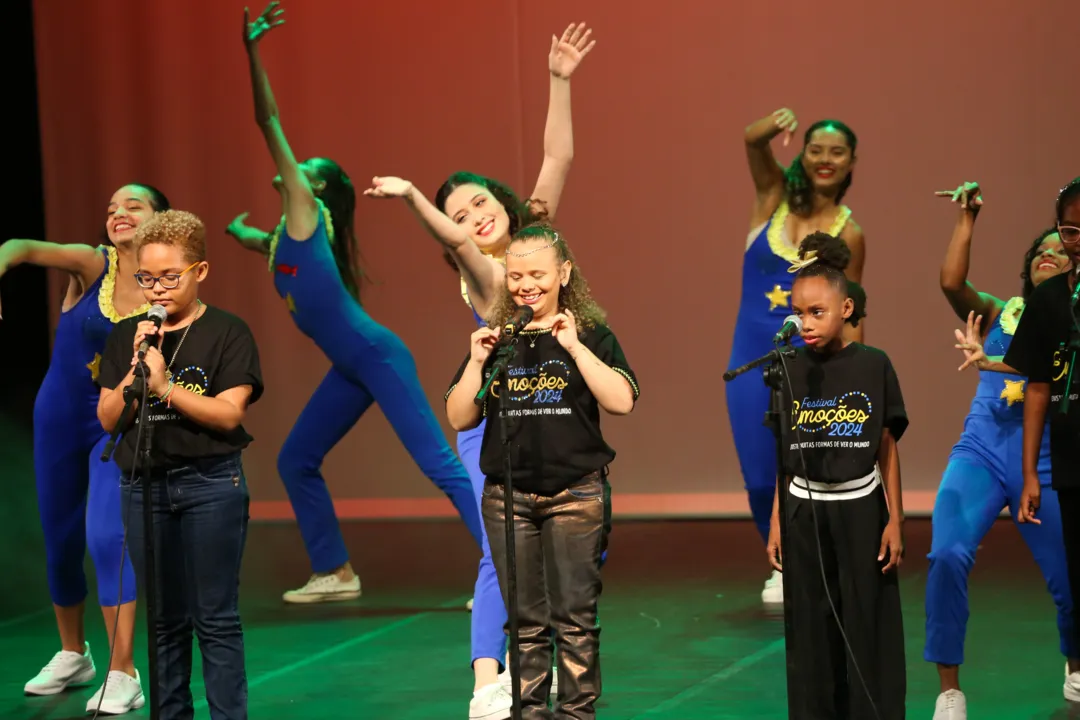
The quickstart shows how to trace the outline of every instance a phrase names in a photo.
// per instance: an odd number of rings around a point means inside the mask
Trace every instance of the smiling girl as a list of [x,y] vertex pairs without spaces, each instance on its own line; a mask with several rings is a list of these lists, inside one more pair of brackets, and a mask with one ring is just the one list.
[[[843,274],[852,254],[843,240],[818,232],[803,240],[791,271],[797,271],[791,294],[792,312],[802,320],[801,336],[805,344],[790,361],[784,361],[788,414],[781,439],[784,454],[783,481],[778,481],[778,492],[786,492],[787,545],[780,547],[779,494],[774,502],[767,552],[774,569],[784,573],[790,596],[791,638],[792,716],[812,720],[902,720],[905,716],[905,652],[897,571],[903,558],[903,512],[897,443],[909,425],[897,376],[885,352],[845,338],[844,327],[857,324],[865,315],[865,294]],[[850,646],[851,656],[838,630],[843,630]]]
[[[745,128],[746,153],[756,193],[743,260],[742,292],[728,369],[738,367],[771,351],[771,339],[790,312],[791,278],[785,269],[798,258],[797,239],[820,230],[846,241],[851,257],[844,273],[855,282],[861,281],[865,254],[863,233],[842,201],[851,185],[858,138],[847,126],[837,120],[822,120],[808,127],[801,152],[786,169],[776,161],[769,143],[783,133],[785,146],[799,125],[793,112],[783,108]],[[751,511],[763,542],[767,539],[777,474],[775,434],[760,421],[769,406],[769,391],[759,370],[742,375],[726,385],[727,410]],[[775,571],[763,588],[762,601],[769,605],[783,603],[782,576]],[[849,339],[862,340],[862,329],[846,325],[845,334]]]
[[[498,416],[506,414],[514,489],[513,504],[518,575],[522,717],[547,717],[553,633],[559,679],[555,718],[591,718],[600,693],[598,601],[601,590],[600,562],[607,540],[610,500],[607,467],[616,456],[601,434],[599,410],[620,416],[632,412],[639,394],[638,384],[602,311],[593,300],[562,234],[547,225],[531,225],[516,233],[506,252],[506,288],[493,302],[489,326],[473,332],[470,351],[446,394],[448,422],[459,432],[476,427],[486,418],[494,416],[484,432],[479,464],[486,477],[481,499],[486,530],[505,603],[507,556],[505,537],[503,455]],[[521,304],[533,308],[533,319],[522,332],[504,378],[496,381],[482,409],[473,402],[490,368],[501,328]]]
[[[941,271],[941,287],[956,315],[967,323],[967,334],[957,331],[958,347],[969,356],[960,369],[973,366],[979,368],[979,383],[959,441],[953,448],[937,494],[932,519],[932,542],[926,590],[925,661],[936,663],[941,687],[933,720],[966,720],[966,699],[959,685],[959,666],[963,663],[966,623],[969,613],[967,594],[968,579],[979,546],[1004,507],[1018,509],[1024,480],[1022,468],[1024,377],[1002,363],[1031,294],[1043,282],[1069,270],[1071,263],[1055,227],[1041,232],[1025,253],[1020,276],[1023,282],[1022,296],[1005,301],[977,290],[967,280],[974,224],[983,205],[982,188],[976,183],[966,183],[953,190],[937,193],[959,204],[959,214]],[[1069,583],[1056,493],[1048,486],[1043,492],[1043,505],[1047,508],[1042,525],[1018,524],[1019,531],[1041,570],[1057,608],[1060,649],[1072,670],[1080,669],[1072,616],[1073,603]],[[1044,486],[1050,483],[1049,435],[1045,435],[1039,455],[1038,470]]]
[[134,276],[137,265],[132,241],[139,226],[156,212],[169,209],[168,199],[152,185],[133,183],[116,190],[107,206],[104,244],[96,246],[12,239],[0,246],[0,275],[22,263],[66,271],[69,281],[56,331],[51,361],[34,406],[34,463],[40,516],[45,542],[48,580],[62,648],[24,688],[25,694],[50,695],[94,681],[97,671],[84,630],[84,603],[88,590],[83,567],[88,549],[97,573],[98,598],[112,648],[107,681],[89,700],[86,710],[119,714],[142,706],[144,699],[133,657],[136,585],[130,561],[124,550],[117,465],[99,460],[108,437],[97,421],[98,373],[107,338],[115,323],[149,309]]

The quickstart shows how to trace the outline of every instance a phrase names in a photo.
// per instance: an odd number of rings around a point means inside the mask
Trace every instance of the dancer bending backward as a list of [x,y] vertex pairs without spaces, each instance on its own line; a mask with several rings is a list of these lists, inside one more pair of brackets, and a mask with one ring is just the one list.
[[[787,169],[776,161],[769,143],[783,132],[786,146],[799,125],[791,109],[782,109],[750,125],[745,132],[747,156],[756,194],[743,262],[742,293],[728,369],[736,368],[767,353],[772,347],[771,340],[790,311],[792,277],[787,268],[798,259],[797,239],[821,230],[846,241],[852,256],[845,273],[849,279],[860,283],[865,258],[864,237],[849,208],[840,204],[852,183],[852,172],[856,159],[857,138],[850,128],[836,120],[823,120],[811,125],[804,135],[804,148]],[[770,395],[760,370],[742,375],[726,385],[727,410],[752,515],[764,543],[767,539],[777,477],[775,436],[763,423]],[[761,594],[765,604],[783,603],[782,575],[774,569]],[[862,327],[844,326],[844,339],[862,341]]]
[[[953,448],[934,503],[932,544],[926,591],[926,629],[925,661],[936,663],[942,689],[936,703],[934,720],[965,720],[966,699],[959,687],[959,668],[964,658],[964,639],[969,610],[967,595],[968,579],[978,546],[1005,507],[1018,512],[1023,483],[1022,452],[1024,390],[1026,379],[1002,364],[1029,295],[1045,280],[1067,271],[1072,265],[1054,228],[1041,232],[1024,255],[1022,296],[1005,301],[978,291],[967,281],[973,228],[983,203],[978,183],[966,183],[953,191],[938,192],[961,206],[941,272],[941,287],[958,317],[967,322],[967,333],[957,332],[958,346],[968,358],[960,368],[977,367],[981,377],[960,439]],[[1056,493],[1047,486],[1043,492],[1044,507],[1050,508],[1041,525],[1019,524],[1018,528],[1040,568],[1057,608],[1061,651],[1073,669],[1080,669],[1072,619],[1072,603]],[[1044,485],[1050,482],[1049,433],[1045,433],[1039,459],[1039,473]]]
[[[443,245],[446,258],[461,277],[461,294],[480,328],[488,326],[484,319],[496,299],[502,297],[506,289],[505,253],[513,233],[541,217],[550,222],[556,214],[573,156],[573,142],[569,79],[584,57],[596,44],[583,23],[569,26],[559,39],[553,35],[549,56],[550,86],[549,105],[544,140],[544,159],[531,199],[523,204],[511,189],[495,180],[467,172],[456,172],[437,190],[434,207],[411,183],[390,177],[374,178],[373,187],[364,193],[374,197],[403,197],[432,235]],[[499,720],[510,717],[510,674],[504,671],[499,683],[506,642],[504,628],[507,617],[486,536],[472,603],[472,662],[475,678],[474,695],[470,705],[470,719]],[[479,506],[486,478],[480,468],[480,450],[487,419],[475,428],[457,434],[458,451],[470,475]],[[557,675],[552,687],[553,695],[557,690]]]
[[452,451],[422,389],[411,353],[398,337],[372,319],[359,302],[359,274],[355,266],[356,240],[353,228],[355,189],[343,169],[331,159],[314,158],[298,163],[287,142],[256,44],[269,30],[283,23],[282,10],[275,1],[251,24],[245,12],[245,43],[249,57],[257,120],[279,173],[272,183],[282,196],[284,218],[270,235],[234,222],[229,231],[246,247],[268,256],[275,287],[298,326],[326,355],[333,365],[295,423],[280,452],[278,463],[314,572],[304,587],[284,593],[285,602],[304,603],[352,599],[360,596],[360,580],[351,567],[331,498],[320,470],[325,457],[376,401],[419,468],[449,497],[479,546],[482,538],[481,521],[466,471]]
[[51,695],[92,682],[97,672],[84,629],[84,602],[88,592],[83,559],[88,548],[97,573],[98,599],[113,650],[106,682],[89,700],[86,710],[118,714],[142,707],[145,701],[133,659],[136,583],[129,556],[124,549],[124,527],[121,516],[120,469],[115,463],[99,460],[108,437],[97,420],[98,374],[106,341],[116,322],[149,310],[135,276],[138,266],[133,247],[136,228],[157,211],[170,209],[166,196],[147,184],[129,184],[117,190],[108,202],[104,245],[94,246],[11,239],[0,247],[0,275],[21,263],[64,270],[70,278],[57,328],[50,365],[36,398],[34,412],[34,459],[40,517],[46,546],[47,575],[62,648],[23,689],[29,695]]

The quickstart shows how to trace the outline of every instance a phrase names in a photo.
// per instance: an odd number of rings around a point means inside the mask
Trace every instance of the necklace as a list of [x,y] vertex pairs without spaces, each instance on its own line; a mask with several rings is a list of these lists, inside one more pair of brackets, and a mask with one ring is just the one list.
[[200,317],[205,307],[201,300],[197,300],[199,306],[195,318],[186,327],[165,371],[165,375],[167,383],[171,383],[173,379],[173,374],[171,369],[177,357],[178,353],[195,321]]

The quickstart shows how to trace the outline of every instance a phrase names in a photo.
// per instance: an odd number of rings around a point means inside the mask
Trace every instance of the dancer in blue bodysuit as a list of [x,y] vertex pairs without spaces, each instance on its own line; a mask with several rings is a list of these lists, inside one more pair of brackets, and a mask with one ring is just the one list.
[[132,246],[136,227],[155,212],[169,207],[166,197],[152,186],[133,184],[122,187],[111,197],[106,223],[106,244],[96,247],[12,239],[0,246],[0,275],[20,263],[65,270],[71,278],[57,326],[50,365],[35,400],[33,453],[40,516],[46,548],[47,576],[63,649],[23,688],[29,695],[51,695],[92,682],[98,673],[84,631],[84,602],[88,591],[83,559],[88,549],[96,570],[99,603],[113,649],[105,684],[90,698],[86,709],[116,714],[143,706],[143,694],[133,659],[136,586],[129,556],[125,553],[118,466],[99,460],[107,439],[97,419],[97,374],[101,355],[114,323],[147,310],[144,296],[133,276],[137,267]]
[[[1054,228],[1040,233],[1023,258],[1023,296],[1004,301],[976,290],[967,280],[973,227],[983,202],[978,184],[967,183],[952,191],[938,193],[960,203],[960,212],[941,272],[941,287],[958,317],[967,321],[967,334],[957,332],[959,346],[969,358],[960,368],[978,366],[981,375],[961,437],[952,450],[937,494],[932,519],[932,543],[926,590],[925,660],[937,664],[942,689],[936,703],[935,720],[965,720],[966,699],[959,686],[959,667],[964,659],[964,640],[968,615],[967,584],[978,546],[1005,506],[1016,516],[1023,487],[1022,448],[1025,378],[1002,364],[1028,297],[1040,283],[1069,269],[1072,265]],[[1038,468],[1043,483],[1041,524],[1018,524],[1019,531],[1041,570],[1057,609],[1060,649],[1074,671],[1080,668],[1079,654],[1074,634],[1071,595],[1057,494],[1050,485],[1049,432],[1044,433]]]
[[[437,190],[434,206],[408,182],[395,178],[375,178],[373,187],[365,193],[373,197],[405,197],[420,221],[443,246],[445,257],[460,277],[461,294],[479,326],[487,326],[483,318],[493,299],[505,292],[504,252],[514,232],[541,217],[550,221],[556,213],[573,157],[573,144],[569,78],[595,43],[585,26],[571,24],[558,39],[553,36],[549,53],[550,97],[544,140],[544,161],[530,200],[523,204],[511,189],[495,180],[467,172],[455,173]],[[470,720],[502,720],[510,717],[511,700],[509,672],[502,671],[506,645],[505,626],[507,616],[486,537],[472,603],[472,665],[474,672],[474,693],[470,703]],[[478,507],[486,479],[478,464],[485,422],[476,428],[458,434],[458,451],[471,477]],[[552,685],[553,695],[557,690],[557,675]]]
[[346,173],[334,161],[317,157],[298,164],[286,140],[256,44],[266,32],[283,22],[276,1],[246,28],[245,41],[249,57],[257,118],[280,175],[273,182],[283,197],[284,219],[271,235],[233,223],[232,232],[247,247],[267,255],[276,288],[297,325],[326,355],[333,364],[296,422],[281,451],[278,463],[315,574],[304,587],[284,594],[286,602],[306,603],[358,598],[361,584],[351,567],[332,502],[320,469],[325,457],[373,403],[377,404],[420,469],[448,496],[478,545],[482,545],[482,523],[467,473],[451,449],[420,384],[412,355],[399,338],[371,318],[358,302],[359,280],[354,264],[356,241],[352,226],[356,193]]
[[[785,132],[785,146],[799,124],[789,109],[781,109],[747,127],[744,138],[756,196],[743,263],[741,296],[728,369],[733,369],[770,352],[772,339],[790,313],[791,274],[787,270],[796,259],[799,240],[821,230],[846,241],[852,253],[846,273],[851,280],[860,283],[865,256],[863,235],[847,207],[840,204],[851,184],[857,141],[855,134],[841,122],[829,120],[818,121],[805,132],[803,149],[787,169],[779,164],[772,153],[770,141]],[[767,542],[776,484],[776,440],[771,429],[763,424],[770,392],[759,369],[743,374],[725,386],[729,419],[752,515],[763,542]],[[783,603],[782,575],[774,570],[761,595],[767,604]],[[857,328],[845,327],[845,338],[861,342],[864,322]]]

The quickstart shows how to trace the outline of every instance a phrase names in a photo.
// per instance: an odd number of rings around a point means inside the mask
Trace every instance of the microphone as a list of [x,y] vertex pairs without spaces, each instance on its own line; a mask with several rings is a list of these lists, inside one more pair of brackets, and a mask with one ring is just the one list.
[[786,317],[783,326],[775,335],[773,339],[773,344],[779,344],[787,341],[795,335],[801,332],[803,325],[801,319],[797,316],[793,314]]
[[[160,330],[163,322],[167,317],[167,310],[162,304],[154,304],[148,312],[148,319],[153,322],[156,328]],[[153,338],[145,338],[140,344],[137,355],[139,360],[143,360],[151,342],[157,339],[157,335]]]
[[526,326],[531,322],[534,314],[532,307],[527,305],[519,305],[516,311],[508,320],[503,328],[501,338],[508,339],[519,333]]

